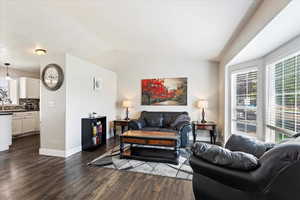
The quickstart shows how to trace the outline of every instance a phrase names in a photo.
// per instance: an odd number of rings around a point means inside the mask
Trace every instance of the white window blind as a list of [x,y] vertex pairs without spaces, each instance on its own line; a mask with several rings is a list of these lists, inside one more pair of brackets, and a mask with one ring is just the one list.
[[283,60],[271,66],[269,70],[269,88],[268,92],[269,102],[268,108],[269,112],[268,125],[274,128],[277,140],[280,140],[283,134],[300,132],[300,55],[296,55]]
[[253,70],[254,69],[241,72],[237,72],[232,74],[232,93],[231,100],[232,116],[231,120],[232,134],[236,133],[245,134],[256,138],[256,124],[257,94],[257,69]]

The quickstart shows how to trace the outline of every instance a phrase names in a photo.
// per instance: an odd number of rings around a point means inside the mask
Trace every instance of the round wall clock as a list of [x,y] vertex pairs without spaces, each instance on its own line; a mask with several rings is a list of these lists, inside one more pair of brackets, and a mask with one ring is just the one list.
[[45,87],[50,90],[54,91],[59,89],[61,86],[64,80],[64,76],[62,68],[59,65],[55,64],[49,64],[43,69],[42,76],[42,81]]

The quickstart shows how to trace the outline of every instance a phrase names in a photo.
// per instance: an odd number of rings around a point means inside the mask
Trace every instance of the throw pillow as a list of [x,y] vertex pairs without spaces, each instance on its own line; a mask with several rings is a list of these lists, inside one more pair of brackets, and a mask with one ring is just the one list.
[[174,122],[170,124],[171,129],[172,128],[175,128],[179,123],[187,121],[188,122],[191,120],[189,116],[186,114],[182,114],[178,116],[177,117]]
[[216,165],[222,166],[228,168],[235,169],[243,171],[250,171],[255,169],[259,167],[259,163],[257,158],[254,156],[250,154],[242,152],[233,152],[227,149],[214,145],[212,145],[204,143],[196,142],[192,147],[192,151],[194,155],[195,156],[206,161]]

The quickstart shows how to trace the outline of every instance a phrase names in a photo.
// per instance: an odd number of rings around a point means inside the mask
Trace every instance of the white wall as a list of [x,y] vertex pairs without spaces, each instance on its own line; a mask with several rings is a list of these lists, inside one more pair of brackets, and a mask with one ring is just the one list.
[[[122,67],[117,68],[118,78],[118,99],[119,117],[125,118],[125,110],[120,105],[123,99],[128,99],[133,102],[133,106],[130,110],[130,118],[137,118],[142,110],[153,111],[188,111],[191,116],[192,120],[199,120],[200,116],[200,112],[198,108],[196,108],[195,104],[198,99],[208,99],[209,103],[209,107],[206,112],[207,119],[215,121],[218,119],[218,64],[214,62],[204,61],[199,60],[179,59],[175,57],[169,58],[159,57],[136,56],[138,57],[126,60],[122,63]],[[141,106],[141,79],[158,78],[171,78],[174,77],[188,77],[188,106]]]
[[[117,75],[113,72],[91,63],[71,55],[67,54],[66,59],[65,84],[66,82],[66,152],[73,152],[81,148],[81,118],[88,117],[88,113],[95,112],[102,116],[107,116],[108,126],[107,134],[109,131],[109,123],[116,118],[117,85]],[[93,91],[93,78],[96,77],[102,79],[103,83],[102,89],[99,91]]]
[[[41,72],[47,64],[55,63],[61,66],[64,71],[64,76],[65,78],[62,86],[59,90],[51,91],[45,88],[43,84],[41,84],[41,101],[40,105],[41,115],[41,139],[40,154],[63,157],[67,157],[77,152],[81,151],[81,118],[88,117],[88,114],[92,112],[97,112],[98,114],[107,116],[107,121],[109,122],[115,119],[116,115],[117,85],[117,75],[113,72],[68,54],[64,55],[54,56],[45,56],[41,63]],[[96,92],[93,91],[93,77],[101,78],[103,81],[103,89]]]
[[282,0],[270,1],[266,0],[268,1],[262,1],[262,2],[259,6],[256,11],[253,15],[249,20],[249,21],[236,37],[231,44],[232,45],[228,45],[227,49],[223,50],[223,56],[222,54],[221,65],[225,65],[231,61],[246,45],[250,43],[250,41],[254,39],[253,38],[257,36],[257,35],[270,21],[274,19],[274,17],[278,15],[292,0]]
[[[41,83],[40,100],[40,118],[41,122],[40,133],[40,153],[48,155],[52,153],[50,152],[55,152],[63,156],[65,148],[65,121],[66,99],[66,81],[64,81],[60,89],[56,91],[51,91],[46,88]],[[51,63],[55,63],[61,66],[65,72],[65,55],[60,55],[58,56],[45,56],[41,61],[41,73],[45,66]]]
[[263,58],[265,63],[268,64],[274,63],[275,62],[279,60],[284,58],[285,57],[298,52],[300,51],[300,35],[299,35],[273,51],[268,54]]

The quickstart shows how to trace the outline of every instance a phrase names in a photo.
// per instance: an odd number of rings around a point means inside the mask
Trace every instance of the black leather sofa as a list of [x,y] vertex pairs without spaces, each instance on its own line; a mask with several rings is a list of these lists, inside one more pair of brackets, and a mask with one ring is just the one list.
[[[259,142],[240,136],[233,135],[225,145],[226,149],[227,159],[230,159],[231,152],[244,152],[257,156],[258,165],[255,169],[249,170],[244,170],[234,169],[213,163],[198,157],[197,157],[194,152],[190,159],[190,163],[194,173],[193,176],[193,189],[196,200],[281,200],[287,200],[300,199],[300,190],[299,186],[300,178],[300,143],[293,140],[275,146],[270,144],[266,144]],[[223,159],[220,163],[224,162],[224,156]],[[214,161],[219,161],[215,159]]]
[[179,146],[182,147],[186,147],[188,143],[188,133],[192,131],[191,130],[190,117],[189,117],[187,112],[154,112],[142,111],[139,119],[135,120],[131,120],[129,123],[129,129],[134,130],[156,131],[172,131],[178,133],[180,136],[180,142]]

